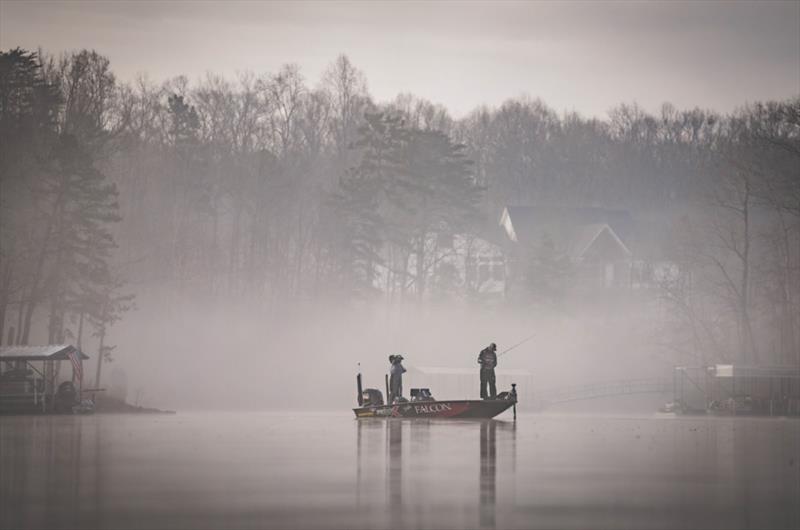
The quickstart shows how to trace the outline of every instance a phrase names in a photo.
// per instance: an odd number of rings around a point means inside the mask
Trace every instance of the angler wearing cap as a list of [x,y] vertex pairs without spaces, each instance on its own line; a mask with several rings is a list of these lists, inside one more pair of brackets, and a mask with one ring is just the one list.
[[496,380],[494,368],[497,366],[497,348],[495,343],[491,343],[488,347],[484,349],[479,353],[477,361],[481,366],[480,373],[480,395],[482,399],[496,399]]
[[394,403],[395,399],[402,397],[402,374],[407,371],[401,364],[403,359],[402,355],[389,355],[389,362],[391,363],[390,372],[388,404]]

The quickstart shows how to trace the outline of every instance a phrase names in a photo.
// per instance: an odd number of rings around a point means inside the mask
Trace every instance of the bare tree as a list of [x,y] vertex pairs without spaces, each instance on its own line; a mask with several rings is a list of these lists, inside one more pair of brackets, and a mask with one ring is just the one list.
[[332,137],[338,157],[338,177],[342,176],[351,163],[350,156],[350,147],[353,142],[364,111],[369,105],[369,101],[366,80],[362,72],[355,68],[347,56],[341,54],[327,70],[323,77],[323,88],[327,93],[330,100]]

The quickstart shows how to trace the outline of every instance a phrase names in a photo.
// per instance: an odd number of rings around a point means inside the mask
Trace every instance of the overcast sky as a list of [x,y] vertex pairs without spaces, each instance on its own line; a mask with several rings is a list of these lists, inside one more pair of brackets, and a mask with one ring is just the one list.
[[394,98],[400,92],[408,92],[445,105],[459,118],[480,104],[497,105],[506,99],[524,94],[540,98],[558,110],[573,110],[600,117],[617,103],[635,101],[653,112],[666,100],[680,107],[698,106],[727,112],[747,101],[784,98],[800,94],[800,1],[780,2],[551,3],[545,2],[506,3],[294,2],[44,2],[0,0],[0,48],[42,48],[50,53],[91,47],[110,58],[117,77],[127,81],[144,72],[157,81],[183,73],[193,80],[210,71],[233,77],[237,71],[271,72],[288,62],[297,63],[312,85],[339,53],[344,53],[366,74],[371,94],[380,102]]

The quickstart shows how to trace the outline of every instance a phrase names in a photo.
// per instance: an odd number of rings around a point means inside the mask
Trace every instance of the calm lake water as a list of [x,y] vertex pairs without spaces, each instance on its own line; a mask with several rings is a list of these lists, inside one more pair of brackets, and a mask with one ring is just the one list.
[[800,420],[760,419],[520,415],[516,424],[509,420],[482,421],[354,420],[349,414],[301,413],[183,413],[175,415],[102,415],[75,417],[0,417],[0,527],[5,528],[336,528],[631,528],[800,528]]

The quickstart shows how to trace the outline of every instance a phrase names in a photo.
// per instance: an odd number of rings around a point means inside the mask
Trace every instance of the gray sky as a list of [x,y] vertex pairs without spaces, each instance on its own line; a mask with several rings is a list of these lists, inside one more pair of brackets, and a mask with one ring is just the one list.
[[697,106],[727,111],[747,101],[785,98],[800,93],[800,2],[615,3],[583,2],[468,3],[266,2],[23,2],[0,0],[0,48],[20,47],[55,52],[91,47],[108,56],[119,79],[128,80],[145,71],[153,81],[183,74],[194,80],[208,71],[234,76],[238,71],[270,72],[289,62],[297,63],[312,86],[339,53],[345,53],[366,74],[371,94],[379,101],[389,100],[406,91],[444,105],[459,117],[481,104],[497,105],[506,99],[524,94],[540,98],[558,110],[576,110],[586,115],[605,116],[607,110],[618,103],[635,101],[651,111],[667,100],[682,108]]

